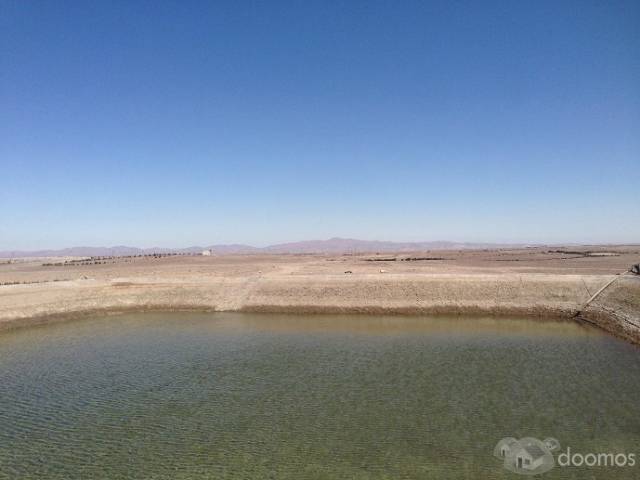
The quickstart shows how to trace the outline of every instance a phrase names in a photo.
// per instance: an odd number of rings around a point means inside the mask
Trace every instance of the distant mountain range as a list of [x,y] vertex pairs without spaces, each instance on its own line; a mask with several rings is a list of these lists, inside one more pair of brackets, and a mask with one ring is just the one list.
[[446,241],[412,242],[374,241],[342,238],[335,237],[327,240],[316,240],[277,244],[264,247],[255,247],[241,244],[219,245],[213,245],[205,247],[196,246],[185,248],[141,248],[124,246],[104,247],[75,247],[53,250],[23,251],[8,251],[0,252],[0,258],[49,257],[58,257],[71,256],[75,257],[140,255],[158,253],[184,253],[189,254],[200,253],[205,250],[211,250],[213,254],[222,255],[228,254],[287,253],[295,254],[326,253],[364,253],[387,252],[402,252],[453,249],[474,249],[524,246],[519,244],[463,243]]

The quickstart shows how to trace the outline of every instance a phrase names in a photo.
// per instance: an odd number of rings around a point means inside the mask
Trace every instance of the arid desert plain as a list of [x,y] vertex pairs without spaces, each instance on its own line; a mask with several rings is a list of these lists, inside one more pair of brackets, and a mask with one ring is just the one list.
[[640,344],[640,277],[628,270],[640,261],[640,245],[623,246],[537,247],[514,249],[446,250],[392,253],[324,254],[166,255],[82,258],[29,258],[0,260],[0,329],[98,313],[157,310],[241,311],[295,313],[358,313],[510,315],[563,318],[594,324],[617,336]]

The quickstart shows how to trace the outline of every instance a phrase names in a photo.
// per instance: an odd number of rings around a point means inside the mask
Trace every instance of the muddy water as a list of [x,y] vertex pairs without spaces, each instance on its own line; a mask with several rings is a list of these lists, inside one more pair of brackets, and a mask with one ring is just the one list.
[[[591,329],[567,322],[514,319],[381,317],[171,313],[118,316],[34,327],[0,334],[0,478],[68,479],[333,478],[490,478],[514,478],[491,453],[502,437],[555,437],[561,444],[559,452],[608,452],[640,455],[640,349]],[[562,467],[557,465],[542,478],[640,478],[640,467]]]

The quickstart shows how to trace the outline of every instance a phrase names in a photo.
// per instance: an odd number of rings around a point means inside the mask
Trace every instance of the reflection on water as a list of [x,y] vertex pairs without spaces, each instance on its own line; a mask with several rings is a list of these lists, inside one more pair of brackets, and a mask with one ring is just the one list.
[[412,332],[426,333],[432,335],[441,334],[449,336],[454,335],[475,335],[479,333],[501,336],[505,335],[522,334],[530,336],[572,336],[601,335],[599,331],[591,327],[581,326],[573,321],[562,319],[510,319],[506,322],[504,318],[485,317],[436,316],[432,317],[349,315],[305,315],[236,315],[228,316],[215,324],[215,328],[243,329],[293,333],[298,332],[347,332],[367,334],[406,334]]
[[[574,323],[515,319],[219,314],[175,314],[124,315],[0,333],[0,478],[88,479],[147,478],[161,479],[202,478],[514,478],[492,454],[497,441],[505,437],[558,438],[563,449],[582,452],[640,452],[640,349]],[[555,467],[543,478],[640,478],[640,467],[599,469]]]

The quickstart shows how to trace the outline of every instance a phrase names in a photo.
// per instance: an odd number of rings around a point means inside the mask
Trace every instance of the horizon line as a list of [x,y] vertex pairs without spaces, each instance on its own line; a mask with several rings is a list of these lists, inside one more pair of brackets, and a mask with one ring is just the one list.
[[[91,249],[100,250],[126,249],[151,253],[155,250],[166,252],[181,252],[197,250],[230,249],[252,249],[258,252],[271,249],[291,247],[308,247],[315,243],[322,244],[328,244],[332,242],[350,242],[366,244],[385,244],[389,247],[396,245],[400,247],[423,246],[428,248],[429,245],[436,246],[441,243],[453,248],[457,245],[470,248],[495,247],[519,247],[570,246],[629,246],[640,245],[640,242],[582,242],[578,241],[556,242],[513,242],[479,241],[435,240],[402,241],[392,240],[372,240],[347,237],[331,237],[327,239],[317,239],[280,242],[259,246],[243,243],[226,243],[195,245],[191,245],[184,247],[162,247],[158,246],[144,247],[121,244],[107,246],[103,245],[77,245],[56,248],[54,247],[31,249],[16,248],[10,249],[1,249],[0,254],[22,254],[46,252],[61,252],[69,250]],[[358,246],[354,245],[351,249],[344,245],[345,251],[358,250]],[[333,246],[334,249],[339,248],[338,244]]]

